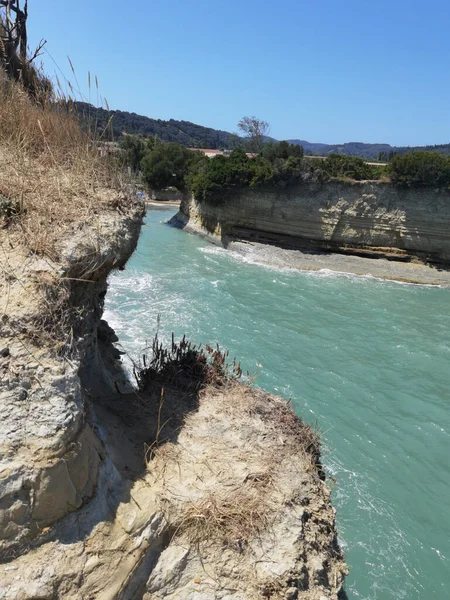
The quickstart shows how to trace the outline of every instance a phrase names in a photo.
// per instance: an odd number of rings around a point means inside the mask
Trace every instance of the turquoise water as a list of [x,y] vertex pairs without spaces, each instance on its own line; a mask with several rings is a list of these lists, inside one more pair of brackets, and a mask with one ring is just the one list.
[[317,422],[324,435],[323,459],[332,485],[340,538],[351,571],[346,588],[350,599],[446,599],[450,597],[450,421],[449,409],[450,367],[450,290],[383,282],[367,278],[332,274],[281,271],[254,264],[191,235],[163,224],[173,213],[160,209],[149,210],[139,244],[125,271],[111,275],[105,317],[118,333],[124,348],[135,358],[155,333],[159,313],[161,317],[160,335],[168,341],[172,331],[197,343],[218,343],[240,359],[245,368],[257,373],[256,385],[292,399],[297,413],[309,422]]

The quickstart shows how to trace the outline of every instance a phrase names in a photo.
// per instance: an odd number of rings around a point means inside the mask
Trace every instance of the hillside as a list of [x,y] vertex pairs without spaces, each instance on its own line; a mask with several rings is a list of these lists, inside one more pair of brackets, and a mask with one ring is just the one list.
[[[112,133],[115,139],[120,138],[123,133],[140,135],[144,136],[157,135],[161,140],[169,142],[176,142],[188,147],[197,147],[215,149],[230,149],[236,146],[240,139],[236,134],[203,126],[187,121],[154,119],[149,117],[125,111],[115,110],[109,111],[103,108],[97,108],[87,102],[74,102],[83,120],[88,120],[95,123],[99,132],[103,132],[111,118]],[[404,154],[415,151],[432,151],[450,155],[450,144],[430,146],[398,147],[382,143],[371,144],[360,142],[351,142],[340,144],[312,143],[305,140],[295,139],[289,139],[289,143],[303,146],[306,154],[320,155],[324,156],[333,153],[359,157],[366,159],[375,159],[380,152],[395,152],[399,154]]]
[[233,148],[233,140],[238,137],[228,132],[205,127],[186,121],[153,119],[142,115],[118,110],[109,111],[103,108],[97,108],[90,104],[83,102],[75,102],[76,107],[81,115],[82,120],[88,120],[96,124],[96,128],[102,133],[112,116],[111,125],[113,133],[115,139],[121,137],[123,133],[147,136],[156,135],[164,141],[178,143],[188,147],[197,147],[214,149],[221,148]]
[[288,142],[303,146],[306,154],[320,155],[325,156],[333,153],[359,157],[366,159],[372,159],[376,158],[380,152],[394,152],[401,155],[417,151],[422,151],[437,152],[441,154],[450,155],[450,144],[408,147],[399,147],[381,143],[372,144],[359,142],[351,142],[340,144],[311,143],[305,140],[296,139],[292,139]]

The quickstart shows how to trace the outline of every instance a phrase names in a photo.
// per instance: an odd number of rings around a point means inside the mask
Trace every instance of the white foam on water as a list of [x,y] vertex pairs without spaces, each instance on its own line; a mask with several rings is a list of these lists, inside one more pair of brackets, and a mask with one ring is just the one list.
[[237,262],[254,265],[282,273],[295,273],[318,278],[346,278],[356,282],[372,281],[380,284],[393,285],[408,286],[423,288],[448,289],[450,285],[415,283],[393,279],[388,279],[381,277],[377,277],[369,273],[362,274],[325,268],[314,268],[308,269],[276,264],[273,263],[274,258],[270,256],[270,248],[266,259],[259,250],[254,251],[250,250],[245,252],[241,252],[216,246],[208,246],[206,247],[200,247],[199,251],[207,255],[216,255],[222,257],[227,257]]

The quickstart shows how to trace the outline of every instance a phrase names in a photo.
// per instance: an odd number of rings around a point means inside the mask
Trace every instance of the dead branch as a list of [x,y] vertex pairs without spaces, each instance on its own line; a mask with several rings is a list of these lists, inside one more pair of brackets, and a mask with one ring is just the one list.
[[41,52],[43,48],[47,42],[47,40],[43,39],[42,38],[32,56],[27,61],[28,64],[31,64],[35,59],[41,55]]
[[40,54],[46,42],[42,39],[32,55],[29,58],[28,51],[27,22],[28,14],[28,0],[25,0],[21,8],[21,0],[0,0],[0,69],[4,70],[10,79],[20,82],[32,97],[38,99],[42,92],[48,92],[48,80],[44,82],[32,64]]

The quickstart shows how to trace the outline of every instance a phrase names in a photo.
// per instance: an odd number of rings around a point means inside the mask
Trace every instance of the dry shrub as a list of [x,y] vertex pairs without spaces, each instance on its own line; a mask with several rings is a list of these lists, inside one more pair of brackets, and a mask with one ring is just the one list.
[[55,281],[51,277],[49,281],[42,280],[37,284],[36,288],[40,295],[40,310],[33,318],[28,331],[29,338],[39,346],[50,346],[53,352],[60,355],[64,354],[69,356],[74,349],[73,344],[74,329],[78,327],[83,315],[73,308],[69,302],[70,294],[70,286],[68,281]]
[[0,195],[17,203],[20,208],[20,216],[15,219],[14,232],[22,233],[22,242],[33,252],[55,257],[56,243],[66,228],[77,221],[87,221],[100,207],[117,201],[120,175],[119,170],[108,160],[100,156],[96,143],[81,128],[76,115],[70,108],[70,104],[63,99],[57,100],[51,96],[39,104],[33,101],[19,84],[9,81],[0,72]]
[[[49,86],[47,96],[41,96],[38,102],[27,93],[20,83],[9,80],[0,67],[0,291],[9,296],[11,277],[18,281],[31,276],[26,271],[26,262],[36,254],[45,260],[44,272],[53,272],[55,276],[48,281],[41,280],[33,270],[33,277],[37,277],[33,301],[40,307],[27,335],[40,344],[44,340],[55,342],[53,348],[59,351],[70,340],[74,328],[81,317],[70,308],[68,301],[71,291],[71,281],[60,279],[60,268],[55,264],[59,259],[63,246],[79,228],[86,224],[90,224],[90,233],[85,235],[86,253],[83,264],[72,266],[71,277],[89,279],[91,271],[98,267],[99,250],[96,244],[95,218],[104,209],[121,211],[130,201],[121,180],[121,170],[117,163],[99,154],[99,142],[82,129],[77,115],[66,98],[57,96]],[[73,275],[75,266],[79,270]]]
[[47,166],[52,166],[55,162],[60,165],[66,164],[70,165],[74,157],[74,149],[78,153],[80,147],[89,141],[81,130],[77,121],[66,107],[65,103],[56,101],[50,96],[42,103],[38,104],[31,99],[21,85],[10,81],[0,74],[0,142],[10,149],[14,148],[24,154],[29,158],[40,158],[42,163]]
[[249,479],[243,484],[232,489],[223,490],[219,488],[208,492],[201,498],[196,501],[191,501],[184,506],[180,515],[172,521],[175,536],[184,536],[193,544],[199,544],[203,542],[218,542],[230,547],[241,549],[252,539],[268,528],[270,509],[266,487],[266,479],[260,479]]
[[162,383],[174,387],[179,387],[193,391],[212,385],[217,387],[238,379],[242,376],[242,371],[239,363],[234,359],[228,363],[228,351],[222,352],[218,346],[214,348],[208,345],[204,347],[194,345],[183,337],[179,342],[175,342],[173,333],[171,347],[166,348],[159,342],[158,335],[154,337],[151,348],[150,358],[144,353],[142,365],[135,365],[135,375],[140,391],[148,391],[151,387]]

